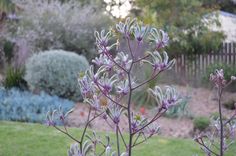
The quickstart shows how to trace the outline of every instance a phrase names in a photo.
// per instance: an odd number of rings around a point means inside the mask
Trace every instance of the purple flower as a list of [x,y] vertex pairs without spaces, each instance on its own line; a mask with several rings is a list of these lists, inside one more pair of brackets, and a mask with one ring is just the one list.
[[118,116],[114,116],[113,121],[116,125],[117,124],[120,122],[120,117]]
[[100,56],[95,58],[95,59],[92,60],[92,63],[96,64],[98,66],[105,66],[106,70],[109,71],[111,70],[114,64],[113,63],[107,56],[108,55],[102,54],[100,54]]
[[123,111],[123,109],[119,106],[115,104],[110,104],[108,107],[109,114],[108,112],[108,114],[114,123],[114,124],[118,124],[120,122],[120,118]]
[[132,20],[129,18],[128,17],[125,21],[125,23],[121,22],[120,21],[117,25],[116,23],[116,30],[122,34],[126,37],[129,38],[130,36],[133,32],[134,25],[136,24],[136,19],[132,19]]
[[47,120],[46,123],[47,126],[55,126],[57,124],[53,121]]
[[139,42],[143,41],[143,40],[149,31],[149,27],[136,25],[134,29],[134,35],[135,39]]
[[163,109],[167,109],[171,107],[172,106],[176,105],[176,103],[177,99],[169,99],[167,100],[163,100],[162,103],[162,107]]
[[85,98],[90,97],[92,95],[93,95],[94,90],[93,83],[90,78],[86,75],[84,76],[78,80],[82,96]]
[[106,33],[105,34],[105,30],[102,30],[101,33],[100,33],[96,31],[95,31],[94,35],[96,39],[96,42],[97,46],[102,47],[107,47],[108,46],[108,42],[111,36],[111,32],[110,31]]
[[117,76],[115,75],[114,75],[111,77],[109,79],[107,74],[104,74],[99,80],[99,84],[102,88],[103,89],[103,93],[108,94],[112,91],[113,85],[117,80]]
[[107,120],[108,118],[106,114],[103,114],[102,117],[102,119]]
[[157,30],[156,28],[152,28],[150,34],[150,38],[149,38],[151,42],[154,42],[155,44],[156,49],[158,50],[162,48],[163,48],[168,45],[169,39],[169,37],[167,33],[166,33],[162,30]]
[[154,124],[152,124],[148,127],[149,131],[149,136],[152,136],[158,133],[160,129],[160,126],[157,126],[157,125],[153,123]]
[[151,61],[147,60],[143,60],[144,63],[148,63],[152,65],[153,66],[153,70],[156,71],[160,71],[167,70],[171,69],[174,65],[175,64],[175,60],[174,59],[170,61],[169,62],[169,58],[166,52],[164,50],[163,55],[162,57],[161,54],[157,51],[152,52],[154,53],[148,52],[149,56],[150,54],[152,59]]
[[[129,55],[124,53],[125,52],[119,52],[115,58],[114,57],[114,61],[115,61],[122,67],[126,70],[129,70],[130,66],[131,66],[132,60],[129,59]],[[121,70],[119,67],[117,70]]]
[[214,83],[217,88],[221,88],[225,86],[226,84],[226,80],[224,78],[224,73],[223,69],[218,70],[218,68],[215,72],[215,73],[210,74],[210,81],[212,81]]
[[85,103],[86,101],[89,105],[90,103],[90,105],[93,109],[98,111],[99,110],[101,109],[101,106],[99,98],[97,95],[92,95],[94,96],[90,99],[85,99]]
[[132,132],[136,132],[138,129],[138,125],[136,121],[133,121],[131,124],[131,126]]
[[178,104],[181,99],[180,98],[175,89],[169,86],[164,87],[166,88],[164,94],[162,90],[158,85],[157,87],[156,85],[154,89],[149,89],[149,90],[151,93],[155,98],[157,102],[161,107],[161,108],[166,109],[170,108],[170,107],[175,105]]
[[127,95],[129,92],[129,81],[127,80],[123,81],[122,81],[116,85],[117,92],[118,94]]

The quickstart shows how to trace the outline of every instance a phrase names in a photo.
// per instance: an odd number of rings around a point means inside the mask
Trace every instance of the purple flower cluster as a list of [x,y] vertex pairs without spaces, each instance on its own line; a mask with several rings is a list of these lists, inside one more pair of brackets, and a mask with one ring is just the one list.
[[150,34],[151,32],[150,40],[154,42],[155,44],[156,51],[157,50],[159,50],[167,46],[169,41],[169,37],[167,33],[166,33],[162,30],[157,30],[156,28],[152,28]]
[[169,86],[164,87],[166,88],[164,94],[162,90],[159,86],[157,86],[153,89],[149,89],[149,90],[155,98],[157,102],[157,103],[161,108],[166,110],[173,106],[174,106],[179,103],[181,99],[179,95],[174,88],[173,88]]
[[216,70],[215,73],[210,75],[210,80],[214,83],[217,88],[220,88],[225,86],[226,85],[226,81],[224,77],[224,73],[223,69],[219,69],[221,70]]
[[[92,65],[78,80],[84,100],[84,102],[89,104],[89,110],[88,117],[82,138],[78,142],[80,146],[80,149],[76,149],[78,146],[75,147],[75,151],[83,151],[83,137],[89,124],[98,117],[102,118],[111,127],[115,127],[116,138],[117,142],[117,155],[121,156],[131,156],[132,148],[146,141],[146,140],[159,132],[159,126],[154,122],[164,114],[168,108],[179,103],[180,98],[175,89],[171,87],[166,87],[164,94],[160,87],[156,86],[155,89],[149,89],[156,100],[160,108],[151,119],[138,115],[134,115],[133,110],[131,106],[134,90],[142,86],[156,78],[160,72],[171,69],[176,61],[174,59],[170,61],[166,52],[161,50],[163,48],[168,44],[169,37],[164,31],[139,24],[136,19],[127,18],[125,22],[121,22],[116,25],[116,31],[108,31],[107,33],[103,30],[100,32],[95,32],[97,50],[99,55],[92,62],[96,67]],[[149,41],[155,44],[155,49],[142,58],[134,58],[137,49],[130,45],[131,40],[137,43],[138,47],[140,48],[142,42]],[[114,55],[111,51],[112,47],[119,46],[117,43],[111,44],[112,32],[120,33],[127,42],[128,51],[119,51],[120,47],[116,47],[117,53]],[[152,74],[148,80],[137,80],[135,76],[137,71],[134,67],[139,64],[142,65],[145,63],[152,69]],[[129,132],[129,141],[125,140],[119,126],[122,118],[126,116]],[[111,149],[109,145],[102,144],[104,147],[105,154],[112,154]],[[125,146],[126,151],[121,154],[120,149],[120,141],[122,141]],[[93,145],[96,146],[95,142],[91,141]],[[71,137],[68,133],[64,132],[66,134]]]

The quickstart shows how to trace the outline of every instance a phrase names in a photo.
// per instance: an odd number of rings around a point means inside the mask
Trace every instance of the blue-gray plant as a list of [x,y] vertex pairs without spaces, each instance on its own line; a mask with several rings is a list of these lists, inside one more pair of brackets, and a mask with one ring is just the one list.
[[59,107],[61,107],[63,110],[68,111],[72,109],[74,105],[74,102],[64,99],[62,99],[56,96],[51,96],[43,92],[37,95],[35,95],[27,91],[23,91],[15,88],[8,90],[4,88],[0,88],[0,120],[20,121],[27,122],[33,122],[44,123],[45,121],[45,113],[47,113],[49,109],[53,110]]
[[78,76],[80,72],[83,72],[89,68],[89,64],[85,57],[74,53],[61,50],[53,50],[35,54],[27,60],[26,65],[26,70],[25,79],[29,86],[32,91],[44,91],[52,95],[56,95],[60,97],[68,98],[70,99],[77,100],[81,99],[80,88],[78,82]]
[[[80,89],[85,102],[89,104],[89,111],[88,116],[83,133],[80,139],[76,139],[70,135],[68,131],[62,129],[54,124],[50,124],[77,142],[77,145],[72,146],[69,152],[69,156],[85,156],[89,151],[93,155],[120,156],[131,156],[133,148],[146,141],[159,132],[159,127],[155,121],[159,119],[168,109],[180,102],[180,96],[174,88],[170,86],[166,86],[165,89],[155,86],[154,89],[149,89],[155,99],[157,104],[157,108],[154,116],[150,118],[146,118],[137,114],[131,109],[132,97],[137,89],[156,78],[160,73],[170,69],[174,64],[176,60],[170,60],[167,54],[164,50],[168,43],[168,36],[164,31],[139,24],[136,19],[127,18],[124,22],[119,22],[116,26],[115,31],[107,31],[95,32],[96,42],[99,57],[97,57],[92,61],[95,65],[97,70],[92,66],[83,74],[80,75],[79,79]],[[86,135],[88,125],[99,117],[100,117],[112,127],[113,127],[116,135],[116,149],[113,151],[109,137],[107,143],[100,141],[99,137],[94,137],[93,141],[90,141],[91,146],[89,146],[85,140],[85,133]],[[148,79],[138,80],[135,76],[134,66],[146,64],[152,69],[152,73]],[[150,42],[155,48],[138,58],[134,57],[136,52],[137,48],[131,48],[130,44],[131,40],[137,43],[137,47],[141,47],[145,41]],[[111,44],[111,39],[114,37],[113,32],[117,31],[127,42],[129,49],[128,51],[119,51],[119,46],[117,43]],[[128,140],[125,140],[123,132],[120,127],[121,120],[121,116],[125,116],[128,124]],[[96,149],[97,144],[103,146],[103,150],[100,154]],[[115,48],[117,51],[115,56],[111,55],[111,50]],[[53,113],[49,113],[48,119],[53,119]],[[60,119],[64,120],[63,113]],[[49,124],[55,121],[50,120]],[[124,152],[120,151],[125,148]]]

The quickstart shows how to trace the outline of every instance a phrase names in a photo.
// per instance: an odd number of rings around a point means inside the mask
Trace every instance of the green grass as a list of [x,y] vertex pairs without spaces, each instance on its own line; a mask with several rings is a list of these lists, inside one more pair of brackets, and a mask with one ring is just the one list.
[[[0,121],[0,156],[63,156],[67,155],[67,151],[70,145],[70,144],[74,142],[53,128],[38,124],[30,124],[14,122],[10,122]],[[198,145],[190,139],[177,139],[158,137],[158,136],[151,139],[146,143],[143,144],[136,147],[134,151],[134,156],[191,156],[197,154],[200,156],[204,155],[199,149]],[[236,144],[234,144],[229,152],[226,156],[235,156],[236,150]],[[81,131],[72,127],[70,130],[72,134],[79,137],[81,135]]]

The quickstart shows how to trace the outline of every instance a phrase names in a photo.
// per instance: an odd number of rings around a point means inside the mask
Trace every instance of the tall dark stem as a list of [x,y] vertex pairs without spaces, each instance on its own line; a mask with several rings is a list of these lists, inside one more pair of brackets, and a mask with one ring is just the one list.
[[89,124],[89,121],[91,112],[91,108],[90,106],[89,111],[88,118],[87,119],[85,127],[83,131],[82,136],[80,142],[81,142],[80,145],[80,151],[82,152],[83,141],[87,128]]
[[120,156],[120,149],[119,136],[119,127],[117,123],[116,128],[116,136],[117,146],[118,156]]
[[131,101],[132,91],[131,80],[130,73],[128,73],[129,86],[130,92],[129,91],[128,106],[128,115],[129,129],[129,139],[128,152],[128,156],[131,156],[132,150],[132,139],[133,137],[131,125]]
[[131,74],[132,69],[134,61],[134,57],[132,49],[130,43],[130,38],[128,37],[126,38],[129,50],[131,55],[132,61],[130,68],[127,73],[129,84],[129,89],[128,104],[128,109],[127,107],[128,115],[129,131],[129,137],[128,152],[128,156],[131,156],[132,152],[132,139],[133,137],[131,124],[132,120],[131,122],[131,103],[132,91],[133,91],[132,89]]
[[220,123],[220,156],[223,156],[224,154],[223,146],[224,142],[223,143],[224,135],[223,137],[224,133],[224,129],[223,128],[224,124],[223,126],[222,113],[221,99],[222,95],[222,88],[219,88],[218,91],[218,101],[219,109]]

